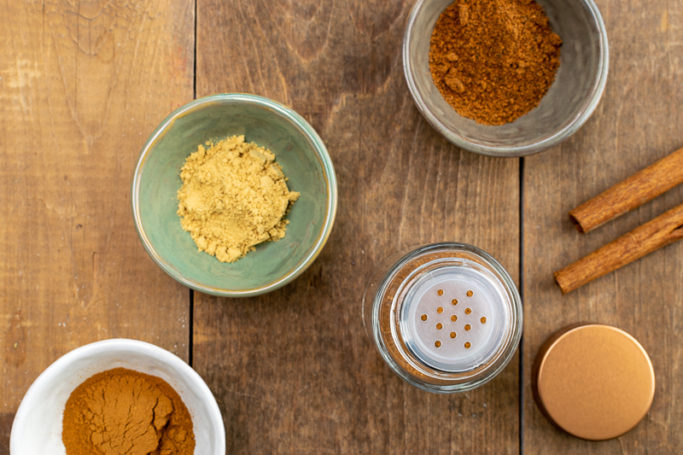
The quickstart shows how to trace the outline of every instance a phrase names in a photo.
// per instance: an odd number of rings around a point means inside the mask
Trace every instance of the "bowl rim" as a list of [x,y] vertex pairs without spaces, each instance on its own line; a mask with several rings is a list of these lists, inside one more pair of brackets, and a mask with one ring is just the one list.
[[10,454],[18,454],[17,440],[15,428],[25,424],[26,414],[37,405],[35,396],[36,390],[48,387],[56,374],[70,367],[73,362],[79,359],[116,349],[130,351],[140,352],[155,358],[170,366],[175,370],[181,370],[189,377],[193,386],[208,409],[210,419],[217,432],[216,453],[224,453],[226,444],[225,429],[223,418],[215,398],[209,387],[198,373],[189,365],[174,353],[153,344],[139,340],[124,338],[111,338],[90,343],[76,348],[64,354],[53,362],[35,379],[26,392],[19,405],[12,424],[10,435]]
[[559,143],[571,136],[585,123],[595,110],[601,99],[606,85],[609,68],[609,47],[605,24],[594,0],[579,0],[588,9],[598,31],[599,39],[599,46],[598,66],[591,91],[585,99],[583,109],[576,114],[565,126],[539,141],[531,144],[515,146],[517,145],[493,146],[471,142],[465,139],[459,134],[446,127],[437,116],[432,113],[417,89],[409,59],[410,55],[409,44],[415,22],[423,6],[428,0],[418,0],[411,10],[403,40],[402,47],[403,71],[410,92],[415,104],[428,123],[449,141],[459,147],[480,154],[498,157],[516,157],[534,154]]
[[[321,252],[329,237],[336,215],[338,202],[336,177],[331,158],[320,136],[304,118],[293,110],[275,101],[258,95],[242,93],[222,93],[196,99],[176,109],[163,120],[150,136],[143,147],[134,172],[131,188],[131,202],[135,227],[147,253],[167,274],[182,284],[198,291],[220,297],[248,297],[264,294],[288,284],[304,272],[314,261]],[[246,289],[231,289],[214,287],[185,277],[179,270],[160,256],[149,239],[142,225],[139,202],[141,174],[149,152],[165,131],[179,118],[188,113],[210,104],[222,104],[227,102],[254,104],[274,111],[294,124],[312,143],[322,167],[327,186],[327,211],[322,228],[312,249],[299,263],[275,280],[258,287]]]

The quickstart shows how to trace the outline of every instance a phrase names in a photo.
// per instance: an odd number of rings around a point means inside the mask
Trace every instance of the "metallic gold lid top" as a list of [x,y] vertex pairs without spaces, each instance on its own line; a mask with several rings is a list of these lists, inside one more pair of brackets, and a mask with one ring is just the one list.
[[629,334],[617,328],[605,325],[587,324],[566,329],[553,336],[542,349],[537,358],[536,392],[539,403],[549,418],[566,431],[583,439],[598,440],[614,438],[632,429],[646,414],[652,403],[655,385],[654,372],[650,359],[641,345]]

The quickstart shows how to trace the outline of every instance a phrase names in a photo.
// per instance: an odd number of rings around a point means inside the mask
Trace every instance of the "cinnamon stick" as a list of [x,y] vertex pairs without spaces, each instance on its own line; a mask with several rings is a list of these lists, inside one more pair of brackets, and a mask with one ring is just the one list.
[[584,203],[569,212],[569,216],[575,223],[579,232],[586,233],[656,197],[683,182],[683,147],[649,166]]
[[683,237],[683,203],[609,243],[585,257],[570,265],[554,273],[555,280],[564,294],[578,288],[591,281],[619,268]]

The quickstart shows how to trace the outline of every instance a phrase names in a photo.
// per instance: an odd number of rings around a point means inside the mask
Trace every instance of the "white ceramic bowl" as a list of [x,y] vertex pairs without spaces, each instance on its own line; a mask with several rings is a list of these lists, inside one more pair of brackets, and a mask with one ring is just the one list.
[[196,442],[195,454],[206,455],[225,455],[225,432],[222,417],[215,399],[207,385],[193,369],[177,356],[155,345],[131,339],[110,339],[82,346],[64,355],[47,368],[33,383],[22,400],[13,423],[10,440],[10,455],[58,455],[67,453],[62,442],[62,415],[67,400],[73,390],[92,375],[114,368],[123,367],[159,377],[167,382],[177,391],[187,408],[192,418]]

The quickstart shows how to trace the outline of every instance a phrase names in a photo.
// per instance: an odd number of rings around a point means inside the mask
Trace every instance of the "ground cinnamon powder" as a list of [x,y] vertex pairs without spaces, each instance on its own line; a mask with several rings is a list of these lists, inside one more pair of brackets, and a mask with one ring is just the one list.
[[187,409],[177,393],[168,383],[157,377],[122,368],[116,368],[92,376],[74,390],[67,401],[63,415],[62,439],[68,455],[190,455],[194,453],[195,442],[192,421]]
[[538,105],[552,83],[559,65],[561,38],[551,30],[548,19],[543,10],[534,0],[457,0],[445,9],[436,22],[430,41],[429,64],[433,80],[446,101],[460,114],[483,124],[498,125],[512,122]]

